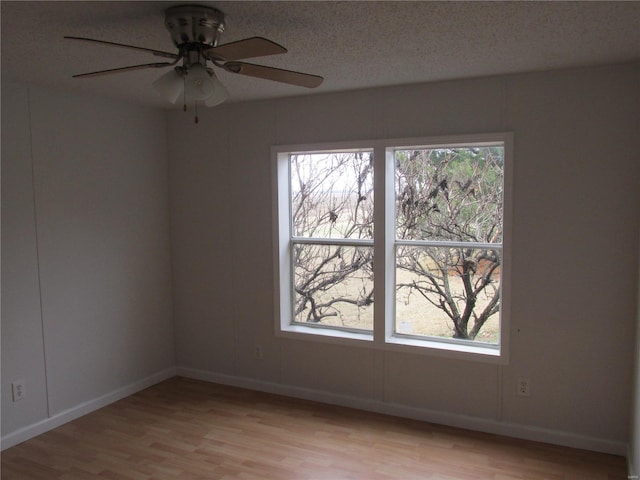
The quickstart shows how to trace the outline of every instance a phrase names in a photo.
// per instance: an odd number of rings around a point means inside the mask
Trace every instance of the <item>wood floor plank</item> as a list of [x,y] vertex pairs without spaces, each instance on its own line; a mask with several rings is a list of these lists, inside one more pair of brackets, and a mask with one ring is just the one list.
[[1,480],[71,480],[104,479],[133,480],[203,479],[354,480],[387,479],[488,480],[621,480],[627,478],[625,459],[620,457],[473,432],[425,423],[176,377],[2,452]]

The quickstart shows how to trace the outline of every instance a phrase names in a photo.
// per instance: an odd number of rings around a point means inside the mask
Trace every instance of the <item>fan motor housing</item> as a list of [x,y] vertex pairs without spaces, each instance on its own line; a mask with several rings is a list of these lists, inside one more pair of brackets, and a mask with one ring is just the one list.
[[185,45],[196,43],[203,44],[211,47],[216,46],[223,31],[225,26],[224,21],[224,15],[221,11],[211,7],[196,5],[184,5],[167,8],[165,16],[165,25],[170,34],[175,45],[179,48]]

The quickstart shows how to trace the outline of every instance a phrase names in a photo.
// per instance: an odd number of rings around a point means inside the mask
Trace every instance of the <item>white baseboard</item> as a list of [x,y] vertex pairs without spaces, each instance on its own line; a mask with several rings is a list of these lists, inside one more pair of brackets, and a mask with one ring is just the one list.
[[167,379],[176,376],[176,367],[171,367],[140,380],[99,397],[85,402],[15,431],[3,436],[0,440],[0,450],[4,450],[71,421],[108,405]]
[[[94,411],[176,375],[201,380],[292,397],[418,420],[460,428],[565,446],[629,457],[628,447],[626,443],[591,437],[572,433],[498,421],[494,420],[420,408],[355,397],[301,387],[274,383],[253,379],[182,367],[172,367],[99,397],[83,403],[6,435],[0,439],[0,450],[4,450]],[[628,470],[633,474],[631,463]]]
[[425,409],[367,399],[360,398],[300,387],[280,384],[253,379],[182,367],[177,367],[176,374],[185,377],[276,394],[379,413],[424,421],[437,424],[517,438],[594,451],[622,456],[626,456],[629,448],[626,443],[581,435],[573,433],[499,421],[491,419],[475,417],[452,413]]

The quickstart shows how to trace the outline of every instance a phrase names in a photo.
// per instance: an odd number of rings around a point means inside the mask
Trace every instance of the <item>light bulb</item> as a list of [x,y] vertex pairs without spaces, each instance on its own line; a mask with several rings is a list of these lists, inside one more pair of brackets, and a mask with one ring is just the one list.
[[186,75],[185,88],[186,96],[190,99],[198,101],[206,100],[214,94],[215,87],[212,79],[205,67],[197,63],[190,66]]

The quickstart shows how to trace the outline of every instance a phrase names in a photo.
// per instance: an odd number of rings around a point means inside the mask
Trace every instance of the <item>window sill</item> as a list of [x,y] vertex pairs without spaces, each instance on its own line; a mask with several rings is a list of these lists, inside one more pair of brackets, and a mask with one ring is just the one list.
[[371,348],[382,351],[424,355],[494,364],[508,364],[505,354],[499,346],[484,344],[475,345],[452,343],[442,341],[391,336],[382,344],[374,343],[373,333],[362,333],[326,328],[309,327],[302,325],[290,325],[275,332],[277,337],[306,341],[310,341],[349,346]]
[[391,336],[386,339],[384,350],[426,355],[428,355],[498,364],[507,364],[506,356],[500,347],[496,345],[484,344],[473,345],[425,339],[419,339]]
[[364,346],[372,347],[373,339],[373,334],[365,332],[360,333],[335,329],[311,327],[302,325],[290,325],[276,331],[276,335],[281,337],[315,341],[337,344],[350,345],[364,344]]

